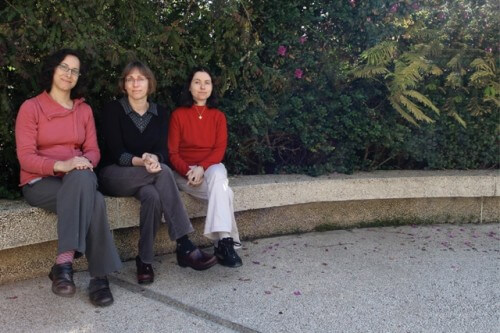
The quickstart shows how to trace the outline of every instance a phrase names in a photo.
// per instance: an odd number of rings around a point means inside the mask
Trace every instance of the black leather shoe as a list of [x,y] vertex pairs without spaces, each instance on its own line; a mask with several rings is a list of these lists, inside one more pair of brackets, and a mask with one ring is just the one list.
[[240,243],[234,242],[233,238],[229,237],[228,238],[224,238],[218,241],[218,247],[215,247],[214,251],[214,255],[216,256],[218,260],[221,265],[234,268],[242,266],[242,261],[236,252],[234,248],[235,245],[241,245]]
[[109,287],[109,283],[107,277],[101,278],[91,278],[89,285],[89,296],[91,303],[97,306],[107,306],[111,305],[114,301],[111,291]]
[[49,277],[52,281],[52,291],[57,295],[65,297],[71,297],[75,294],[76,288],[73,279],[73,274],[72,263],[66,263],[62,264],[54,264],[49,274]]
[[197,248],[190,252],[185,254],[181,254],[177,251],[177,259],[179,266],[184,267],[190,267],[196,270],[204,270],[209,268],[213,266],[217,263],[217,258],[214,256],[206,253]]
[[138,255],[136,258],[137,275],[137,279],[139,284],[148,284],[153,282],[154,280],[154,272],[151,264],[144,264]]

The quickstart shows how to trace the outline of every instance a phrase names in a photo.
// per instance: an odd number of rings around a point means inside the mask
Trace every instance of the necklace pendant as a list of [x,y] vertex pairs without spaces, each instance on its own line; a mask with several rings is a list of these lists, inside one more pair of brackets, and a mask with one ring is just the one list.
[[200,114],[198,118],[201,120],[202,118],[202,116]]

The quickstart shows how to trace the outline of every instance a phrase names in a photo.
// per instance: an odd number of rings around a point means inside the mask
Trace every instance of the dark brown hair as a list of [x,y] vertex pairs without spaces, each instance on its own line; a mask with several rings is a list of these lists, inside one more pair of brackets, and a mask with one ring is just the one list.
[[[84,65],[81,54],[77,51],[72,49],[62,49],[51,54],[44,59],[40,76],[39,81],[40,86],[47,92],[50,92],[52,86],[54,74],[57,67],[68,55],[75,56],[80,62],[80,73],[85,73]],[[72,99],[77,98],[83,97],[84,93],[85,86],[85,82],[84,75],[80,75],[78,79],[76,85],[71,90],[70,95]]]
[[136,60],[127,64],[123,70],[119,82],[119,87],[122,92],[126,94],[125,85],[125,80],[128,75],[135,69],[139,70],[140,73],[145,76],[148,80],[148,96],[156,91],[157,83],[156,79],[151,69],[144,63],[140,61]]
[[212,80],[212,92],[209,98],[207,99],[206,104],[208,108],[216,108],[218,103],[217,100],[216,91],[213,77],[210,72],[206,68],[202,67],[195,67],[190,73],[186,82],[183,87],[180,97],[179,102],[179,106],[191,107],[194,103],[192,95],[189,89],[191,84],[192,79],[197,72],[204,72],[208,74]]

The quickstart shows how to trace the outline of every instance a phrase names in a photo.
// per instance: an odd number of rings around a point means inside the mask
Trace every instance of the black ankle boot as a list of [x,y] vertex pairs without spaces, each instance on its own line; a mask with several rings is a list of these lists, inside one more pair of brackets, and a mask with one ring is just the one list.
[[214,255],[216,256],[218,260],[221,265],[234,268],[242,266],[242,261],[236,252],[234,248],[235,245],[241,245],[240,243],[234,242],[233,238],[229,237],[228,238],[224,238],[218,241],[218,247],[215,247],[214,251]]

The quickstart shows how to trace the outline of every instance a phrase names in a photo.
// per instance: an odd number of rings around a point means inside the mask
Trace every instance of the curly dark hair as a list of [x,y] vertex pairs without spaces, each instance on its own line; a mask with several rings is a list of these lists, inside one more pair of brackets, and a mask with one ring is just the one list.
[[184,85],[180,95],[179,102],[179,106],[189,107],[193,106],[194,102],[192,95],[189,89],[191,84],[192,79],[197,72],[204,72],[208,74],[212,79],[212,92],[210,96],[207,100],[206,105],[209,108],[216,108],[218,104],[218,100],[217,99],[215,86],[214,82],[213,77],[207,68],[203,67],[196,67],[189,73],[188,79]]
[[[51,54],[44,59],[40,76],[39,82],[40,86],[49,93],[52,87],[54,73],[58,65],[69,55],[74,56],[79,59],[80,63],[80,73],[84,73],[85,71],[82,59],[82,55],[78,51],[71,49],[61,49]],[[82,74],[78,79],[77,83],[71,91],[71,99],[83,97],[85,90],[86,84]]]

